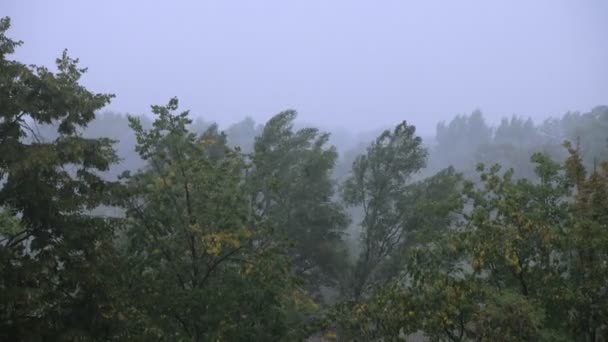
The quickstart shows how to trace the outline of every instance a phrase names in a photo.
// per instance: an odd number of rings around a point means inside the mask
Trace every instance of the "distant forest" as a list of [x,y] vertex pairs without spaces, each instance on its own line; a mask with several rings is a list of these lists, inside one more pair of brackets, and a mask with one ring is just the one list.
[[383,131],[366,134],[337,134],[298,123],[296,111],[287,110],[260,124],[248,118],[224,128],[181,109],[177,97],[152,106],[150,115],[136,116],[103,111],[114,95],[94,93],[79,82],[86,70],[65,52],[56,61],[56,72],[10,59],[21,43],[9,38],[10,18],[0,20],[0,341],[579,341],[596,342],[608,340],[608,106],[598,106],[587,112],[571,112],[540,122],[516,116],[503,119],[496,127],[488,124],[480,110],[439,123],[434,137],[420,138],[413,122],[403,121]]

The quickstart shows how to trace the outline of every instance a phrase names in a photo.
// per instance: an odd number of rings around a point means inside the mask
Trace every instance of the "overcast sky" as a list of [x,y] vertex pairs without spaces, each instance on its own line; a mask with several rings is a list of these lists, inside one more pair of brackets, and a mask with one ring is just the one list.
[[366,130],[405,119],[417,125],[422,132],[431,132],[438,121],[479,108],[492,120],[511,114],[530,116],[537,120],[571,110],[586,111],[599,104],[608,104],[608,0],[506,0],[502,1],[428,0],[306,0],[126,1],[58,1],[0,0],[0,15],[12,17],[10,36],[25,41],[15,57],[25,62],[50,65],[65,47],[90,70],[83,82],[95,91],[116,93],[117,97],[109,108],[118,112],[145,113],[151,104],[165,104],[171,96],[178,96],[183,107],[204,118],[226,124],[250,115],[260,122],[283,109],[294,108],[300,113],[300,120],[330,126],[342,125],[353,130]]

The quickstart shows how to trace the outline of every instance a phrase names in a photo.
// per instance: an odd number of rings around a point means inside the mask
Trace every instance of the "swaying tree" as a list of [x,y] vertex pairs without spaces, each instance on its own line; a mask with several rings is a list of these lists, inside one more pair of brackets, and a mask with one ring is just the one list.
[[152,106],[156,118],[151,129],[145,130],[136,118],[130,119],[138,141],[137,150],[149,166],[135,175],[126,174],[127,186],[125,200],[127,211],[126,233],[128,237],[129,251],[127,257],[129,261],[128,285],[130,301],[134,318],[140,321],[140,336],[189,341],[226,340],[236,341],[277,340],[296,332],[296,326],[290,323],[288,313],[295,304],[293,283],[280,244],[269,235],[264,223],[254,220],[249,216],[243,181],[243,161],[240,154],[227,146],[225,136],[212,126],[200,136],[188,131],[188,112],[176,113],[178,102],[174,98],[165,106]]
[[[12,40],[5,35],[11,23],[8,18],[0,19],[0,183],[0,339],[8,341],[67,340],[99,340],[112,338],[117,321],[105,279],[113,272],[112,219],[92,215],[90,211],[101,205],[111,205],[110,189],[114,186],[100,178],[100,172],[107,170],[117,159],[109,139],[85,139],[79,133],[95,116],[95,112],[107,104],[113,95],[92,93],[78,82],[86,69],[78,67],[78,59],[69,58],[66,51],[56,61],[58,72],[54,73],[43,67],[26,65],[8,58],[21,43]],[[56,134],[52,140],[43,140],[36,132],[36,126],[55,124]]]
[[315,292],[320,284],[335,285],[342,275],[345,259],[345,247],[341,239],[343,231],[348,223],[348,219],[341,205],[334,199],[335,185],[331,178],[331,173],[336,161],[337,155],[335,148],[327,146],[329,135],[312,128],[305,128],[294,132],[293,123],[297,114],[293,111],[286,111],[275,116],[267,122],[260,136],[255,139],[254,151],[251,157],[249,172],[247,176],[253,215],[267,223],[278,237],[287,238],[293,245],[290,255],[296,273],[307,278],[309,290]]
[[351,174],[344,184],[344,201],[349,205],[362,207],[364,216],[360,223],[361,229],[362,249],[352,277],[352,296],[357,299],[363,295],[365,288],[373,278],[375,270],[389,257],[393,254],[405,240],[408,231],[405,226],[406,214],[402,207],[407,199],[407,189],[410,176],[424,167],[427,153],[421,144],[421,138],[415,135],[415,126],[408,125],[405,121],[395,127],[393,131],[385,130],[368,148],[366,154],[359,156],[353,164]]

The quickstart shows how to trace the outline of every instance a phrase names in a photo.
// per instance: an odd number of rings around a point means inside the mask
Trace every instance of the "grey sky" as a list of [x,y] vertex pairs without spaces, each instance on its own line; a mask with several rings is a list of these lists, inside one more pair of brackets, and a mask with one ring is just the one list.
[[480,108],[491,118],[515,114],[541,119],[550,115],[560,115],[569,110],[588,110],[595,105],[608,104],[608,0],[511,0],[497,1],[317,0],[117,1],[55,1],[1,0],[0,15],[10,15],[14,21],[10,36],[26,41],[16,57],[29,63],[50,65],[65,47],[90,70],[83,82],[92,89],[118,94],[109,109],[122,112],[147,113],[150,104],[163,104],[172,96],[178,96],[182,106],[203,117],[226,125],[249,115],[261,122],[282,109],[293,108],[300,112],[300,120],[331,126],[342,124],[351,129],[364,130],[406,119],[419,126],[422,132],[432,132],[437,121]]

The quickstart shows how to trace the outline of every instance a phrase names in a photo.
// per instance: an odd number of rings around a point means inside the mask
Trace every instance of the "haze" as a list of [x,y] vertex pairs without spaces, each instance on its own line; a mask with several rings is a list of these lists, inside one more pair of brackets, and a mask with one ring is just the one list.
[[0,11],[13,19],[12,36],[25,42],[14,57],[24,61],[49,66],[65,47],[89,69],[83,84],[96,91],[117,94],[109,109],[117,112],[148,113],[150,104],[164,104],[171,96],[179,96],[181,107],[191,109],[193,115],[226,125],[251,115],[257,122],[262,122],[283,109],[298,109],[300,121],[358,131],[389,125],[404,119],[414,123],[423,134],[433,134],[436,122],[480,108],[491,122],[515,114],[539,120],[574,110],[586,111],[606,101],[608,93],[608,1],[327,1],[319,0],[295,1],[268,0],[264,1],[29,1],[3,0]]
[[608,0],[445,0],[372,0],[58,1],[0,0],[0,341],[291,341],[314,342],[379,341],[608,341]]

